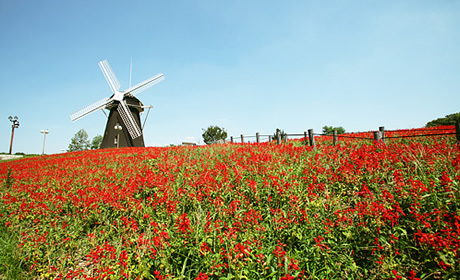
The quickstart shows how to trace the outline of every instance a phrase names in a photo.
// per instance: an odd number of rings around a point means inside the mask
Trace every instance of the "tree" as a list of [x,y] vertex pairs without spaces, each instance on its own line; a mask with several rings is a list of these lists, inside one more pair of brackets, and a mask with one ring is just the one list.
[[80,151],[89,149],[90,145],[90,141],[88,140],[88,136],[87,132],[83,129],[81,129],[71,138],[71,142],[68,147],[67,152]]
[[279,133],[280,131],[281,141],[284,141],[287,135],[284,131],[285,130],[279,130],[281,129],[277,128],[273,136],[273,140],[276,140],[277,138],[278,131]]
[[454,125],[455,123],[460,122],[460,112],[456,113],[447,115],[443,118],[439,118],[435,120],[429,121],[426,125],[426,127],[433,127],[447,125]]
[[220,140],[224,142],[227,137],[227,133],[225,129],[221,128],[218,126],[210,126],[206,129],[201,129],[205,132],[202,135],[203,138],[205,143],[209,145],[210,144],[216,143]]
[[101,135],[97,135],[92,139],[91,144],[91,149],[99,149],[101,146],[103,140],[103,136]]
[[341,134],[345,133],[345,129],[344,128],[340,126],[341,127],[324,126],[323,127],[323,134],[328,135],[332,135],[334,130],[338,131],[337,132],[337,134]]

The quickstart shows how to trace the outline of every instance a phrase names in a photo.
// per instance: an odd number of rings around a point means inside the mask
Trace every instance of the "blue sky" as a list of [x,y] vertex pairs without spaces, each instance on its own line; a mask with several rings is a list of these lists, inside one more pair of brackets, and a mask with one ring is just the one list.
[[146,105],[153,105],[144,132],[146,146],[163,146],[194,140],[202,144],[202,129],[212,125],[222,126],[231,135],[273,134],[277,127],[289,133],[300,133],[311,128],[319,133],[324,125],[342,126],[348,131],[370,131],[382,126],[391,129],[422,127],[427,121],[460,111],[460,1],[258,1],[191,1],[48,1],[1,0],[0,5],[0,55],[2,63],[0,70],[1,91],[0,152],[8,152],[11,133],[10,115],[19,117],[20,127],[15,130],[13,152],[41,153],[43,142],[42,129],[48,129],[45,153],[58,153],[67,148],[73,135],[80,129],[85,129],[91,138],[104,132],[106,118],[102,112],[96,112],[76,122],[71,122],[69,114],[112,94],[97,64],[100,60],[108,59],[123,88],[128,88],[130,61],[133,57],[132,85],[159,73],[164,73],[166,80],[137,96]]

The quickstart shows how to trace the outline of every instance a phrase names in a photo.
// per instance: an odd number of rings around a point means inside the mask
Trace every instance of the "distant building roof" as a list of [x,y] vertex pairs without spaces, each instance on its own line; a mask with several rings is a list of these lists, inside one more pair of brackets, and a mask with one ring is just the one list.
[[191,142],[190,142],[182,142],[182,145],[185,146],[194,146],[198,144]]

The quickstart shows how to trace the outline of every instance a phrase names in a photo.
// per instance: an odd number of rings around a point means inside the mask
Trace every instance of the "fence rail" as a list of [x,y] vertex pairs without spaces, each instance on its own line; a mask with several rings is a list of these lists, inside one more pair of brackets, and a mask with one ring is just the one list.
[[[246,135],[241,134],[240,137],[241,143],[245,143],[245,139],[251,138],[256,138],[256,143],[261,143],[261,137],[268,137],[268,141],[276,140],[277,144],[281,144],[283,136],[286,143],[288,137],[296,137],[303,136],[305,140],[305,143],[315,148],[316,147],[315,140],[315,136],[332,136],[334,145],[336,145],[339,138],[345,138],[356,139],[385,142],[386,139],[411,138],[418,137],[443,136],[456,135],[457,142],[460,142],[460,123],[455,123],[455,132],[445,133],[437,133],[440,131],[449,131],[452,129],[421,129],[413,130],[409,129],[399,130],[385,131],[384,126],[379,127],[379,130],[375,131],[350,133],[354,134],[368,133],[372,134],[368,137],[350,136],[351,135],[337,134],[337,130],[334,130],[332,135],[313,133],[313,128],[303,133],[286,133],[282,135],[278,129],[276,135],[262,135],[257,132],[256,135]],[[393,136],[385,135],[385,132],[390,133],[402,133],[406,131],[432,131],[436,133],[429,133],[412,135],[403,135]],[[235,143],[233,135],[229,140],[231,143]]]

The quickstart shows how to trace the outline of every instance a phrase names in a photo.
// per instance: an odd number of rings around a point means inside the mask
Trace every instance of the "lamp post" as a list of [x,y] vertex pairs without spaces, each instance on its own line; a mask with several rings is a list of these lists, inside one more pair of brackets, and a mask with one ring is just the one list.
[[43,148],[42,151],[42,155],[44,155],[45,148],[46,134],[50,133],[49,132],[48,130],[42,130],[39,132],[44,134]]
[[119,133],[122,129],[122,127],[118,122],[114,127],[115,130],[117,130],[117,138],[116,145],[117,143],[117,148],[119,148]]
[[12,130],[10,146],[9,154],[12,154],[12,148],[14,133],[14,129],[19,127],[19,123],[18,118],[16,115],[14,118],[11,116],[10,115],[8,119],[12,122]]

